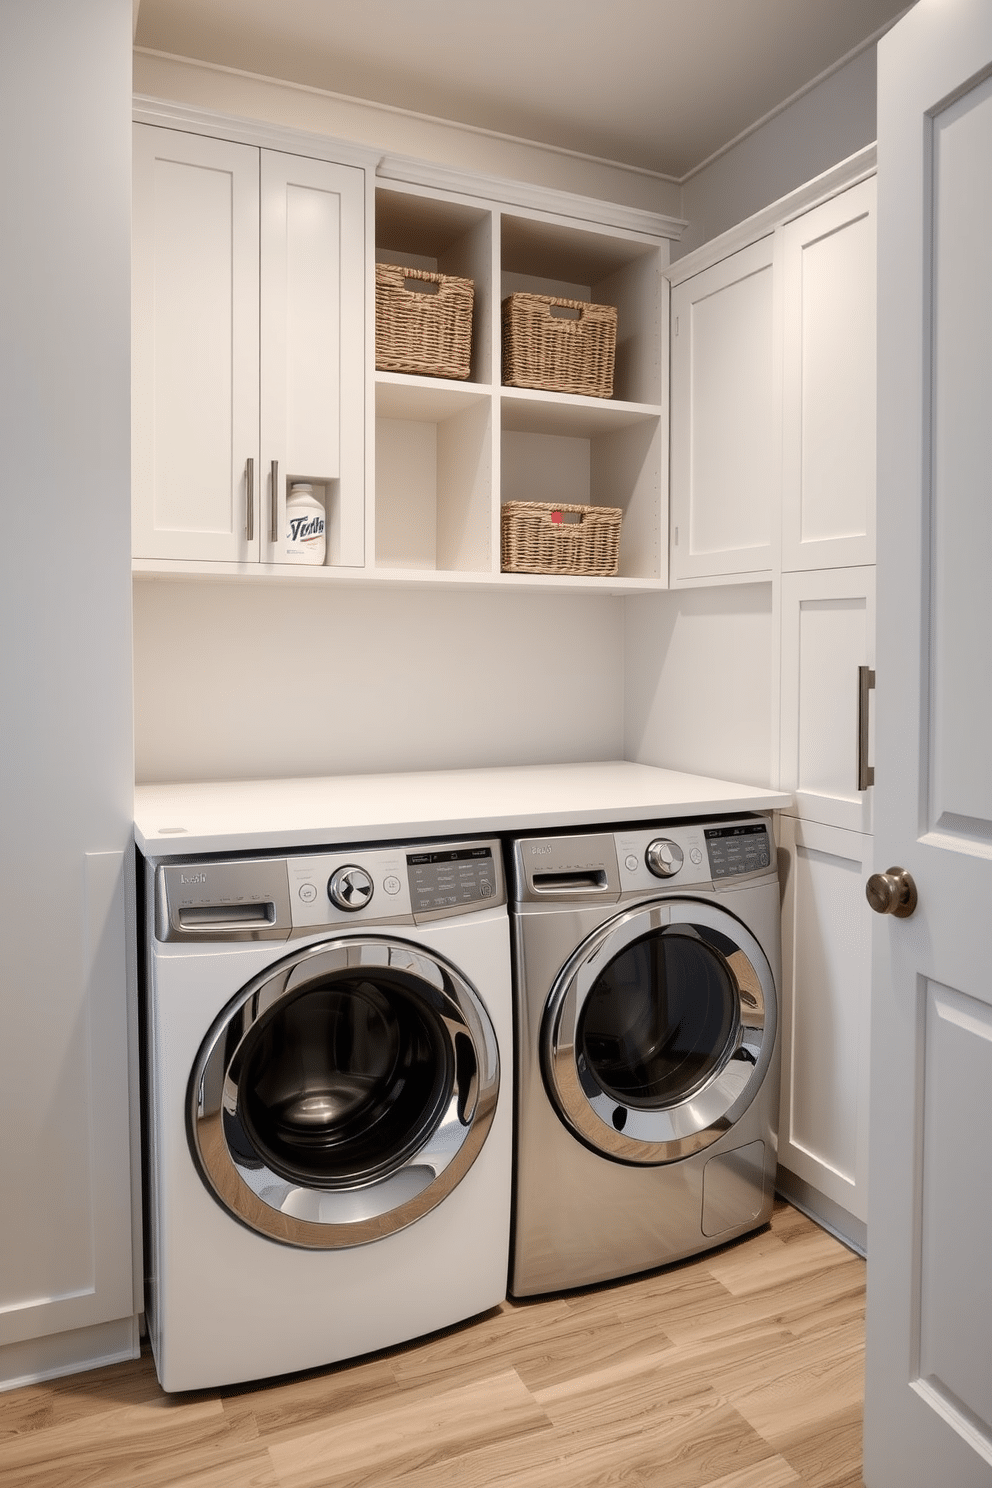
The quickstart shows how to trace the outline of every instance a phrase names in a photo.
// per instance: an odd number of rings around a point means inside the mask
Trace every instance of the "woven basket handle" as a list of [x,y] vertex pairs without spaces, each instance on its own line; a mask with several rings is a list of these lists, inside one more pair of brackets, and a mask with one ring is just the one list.
[[583,308],[576,306],[551,304],[546,307],[550,318],[578,321],[584,318],[586,312]]
[[427,279],[416,273],[412,273],[403,277],[402,288],[404,292],[427,296],[435,296],[441,293],[442,286],[438,279]]

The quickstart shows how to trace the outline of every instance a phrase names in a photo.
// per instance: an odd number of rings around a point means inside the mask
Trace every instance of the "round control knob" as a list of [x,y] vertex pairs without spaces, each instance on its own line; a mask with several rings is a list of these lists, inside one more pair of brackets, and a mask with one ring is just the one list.
[[646,865],[655,876],[662,878],[669,878],[676,875],[681,869],[684,859],[682,849],[671,840],[662,838],[652,841],[646,849],[645,857]]
[[891,867],[884,873],[873,874],[866,884],[866,896],[872,909],[879,914],[889,914],[901,918],[912,916],[918,902],[917,888],[912,877],[903,867]]
[[337,908],[346,911],[356,911],[365,907],[371,900],[374,890],[374,884],[368,873],[357,865],[346,865],[336,869],[329,879],[327,887],[328,897]]

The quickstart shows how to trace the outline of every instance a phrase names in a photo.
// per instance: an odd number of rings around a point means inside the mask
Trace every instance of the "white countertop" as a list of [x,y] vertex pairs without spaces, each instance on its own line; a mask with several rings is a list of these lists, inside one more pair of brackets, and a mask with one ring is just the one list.
[[154,857],[295,848],[393,839],[510,831],[546,830],[556,827],[685,818],[702,815],[777,809],[791,804],[790,794],[622,761],[491,768],[377,775],[137,786],[135,793],[135,840],[144,854]]

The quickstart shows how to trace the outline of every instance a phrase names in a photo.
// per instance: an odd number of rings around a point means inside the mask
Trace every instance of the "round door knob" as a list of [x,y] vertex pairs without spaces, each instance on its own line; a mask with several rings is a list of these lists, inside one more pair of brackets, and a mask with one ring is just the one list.
[[873,874],[866,884],[866,896],[872,909],[879,914],[890,914],[902,918],[912,915],[918,903],[918,895],[914,880],[907,871],[899,867],[891,867],[884,873]]
[[675,843],[668,839],[656,839],[646,848],[645,861],[650,871],[657,877],[666,878],[676,875],[682,867],[684,859],[682,849]]
[[327,887],[328,897],[337,908],[347,911],[356,911],[365,907],[372,898],[374,887],[372,879],[363,868],[353,865],[338,867],[330,877]]

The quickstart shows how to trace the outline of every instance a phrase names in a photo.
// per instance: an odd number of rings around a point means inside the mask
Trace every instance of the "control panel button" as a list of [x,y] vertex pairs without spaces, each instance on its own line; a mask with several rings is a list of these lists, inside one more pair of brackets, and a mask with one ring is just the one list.
[[635,854],[631,853],[625,857],[625,865],[628,871],[635,872],[640,865],[639,860]]
[[312,903],[316,900],[318,891],[316,887],[313,883],[307,882],[300,885],[298,890],[298,894],[301,901],[306,904]]
[[389,875],[383,879],[383,888],[386,893],[392,895],[396,895],[402,887],[400,879],[394,875]]
[[682,867],[684,859],[681,847],[669,839],[659,838],[650,843],[645,854],[645,861],[649,869],[657,878],[668,878],[675,876]]
[[695,847],[691,849],[689,854],[691,862],[695,865],[698,865],[702,862],[703,856],[702,852],[699,848]]
[[346,911],[356,911],[364,908],[372,898],[374,890],[374,884],[368,873],[357,865],[345,865],[337,869],[330,877],[327,887],[328,897],[337,908]]

